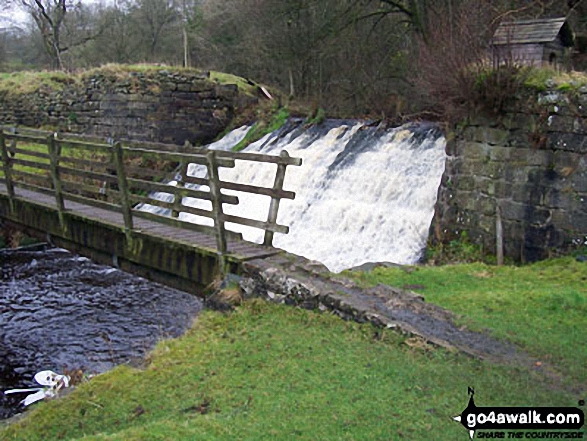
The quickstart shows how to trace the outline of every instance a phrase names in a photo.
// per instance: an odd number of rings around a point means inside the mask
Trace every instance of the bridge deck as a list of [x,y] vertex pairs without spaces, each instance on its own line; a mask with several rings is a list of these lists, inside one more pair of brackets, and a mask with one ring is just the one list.
[[[142,233],[165,239],[174,242],[210,250],[217,251],[216,239],[214,236],[199,232],[170,226],[150,220],[133,217],[134,228]],[[124,229],[124,219],[121,213],[79,203],[65,199],[65,207],[67,211],[78,216],[118,227]],[[234,259],[244,261],[276,255],[280,250],[240,240],[227,239],[228,254]],[[15,188],[16,197],[25,201],[57,210],[56,202],[53,196],[20,188]],[[7,196],[6,186],[0,182],[0,193]]]

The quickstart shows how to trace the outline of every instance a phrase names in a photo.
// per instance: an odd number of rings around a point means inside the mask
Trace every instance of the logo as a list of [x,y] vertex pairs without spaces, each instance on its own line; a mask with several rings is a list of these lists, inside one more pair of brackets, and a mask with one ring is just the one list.
[[554,436],[539,436],[533,435],[525,436],[520,432],[506,432],[510,430],[529,430],[547,433],[564,430],[577,431],[584,425],[584,414],[581,409],[573,407],[477,407],[474,398],[474,390],[468,387],[469,403],[460,415],[452,418],[456,421],[461,423],[468,431],[471,439],[475,437],[476,431],[493,431],[489,437],[484,433],[480,433],[479,438],[561,438],[572,439],[583,438],[583,432],[559,432]]

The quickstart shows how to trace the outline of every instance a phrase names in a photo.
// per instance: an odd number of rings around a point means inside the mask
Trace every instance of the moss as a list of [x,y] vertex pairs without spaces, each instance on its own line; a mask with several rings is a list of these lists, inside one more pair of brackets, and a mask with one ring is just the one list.
[[249,131],[243,140],[233,147],[233,151],[240,151],[247,147],[250,144],[257,141],[268,134],[277,130],[285,124],[290,115],[289,110],[285,107],[281,107],[272,114],[268,116],[266,115],[257,121]]
[[54,72],[26,72],[4,73],[0,73],[0,93],[7,97],[16,97],[20,95],[30,94],[42,89],[54,92],[63,90],[68,86],[78,83],[79,79],[76,75],[70,75],[63,72]]
[[578,90],[579,88],[587,85],[587,73],[583,72],[560,72],[548,67],[544,67],[542,68],[533,68],[529,70],[524,85],[529,88],[539,92],[554,89],[564,92]]
[[[185,68],[146,64],[107,64],[101,67],[87,70],[75,74],[71,74],[59,71],[44,71],[40,72],[26,71],[11,73],[0,73],[0,96],[4,95],[9,97],[30,94],[42,89],[54,92],[62,91],[68,86],[79,84],[84,80],[101,75],[119,80],[128,78],[135,74],[143,74],[147,77],[155,78],[159,74],[165,73],[191,75],[203,77],[207,75],[204,71],[194,68]],[[257,86],[243,78],[235,75],[218,72],[210,72],[209,81],[220,85],[235,84],[241,93],[255,95]],[[151,93],[160,93],[160,88],[155,84],[150,86]]]

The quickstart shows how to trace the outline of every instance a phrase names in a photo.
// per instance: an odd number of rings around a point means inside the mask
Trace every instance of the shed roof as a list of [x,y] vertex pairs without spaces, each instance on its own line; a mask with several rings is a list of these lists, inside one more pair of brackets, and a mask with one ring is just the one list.
[[573,34],[565,18],[540,19],[501,23],[495,33],[492,41],[494,45],[518,44],[537,43],[546,43],[554,41],[559,34],[561,34],[561,40],[565,46],[573,46]]

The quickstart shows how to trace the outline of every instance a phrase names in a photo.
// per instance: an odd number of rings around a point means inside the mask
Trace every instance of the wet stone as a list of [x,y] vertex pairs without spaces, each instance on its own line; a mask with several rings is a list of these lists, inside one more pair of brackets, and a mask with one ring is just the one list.
[[[61,372],[65,369],[82,369],[84,373],[101,373],[117,365],[140,359],[161,339],[176,337],[182,335],[202,308],[202,303],[195,296],[157,284],[112,268],[95,264],[87,259],[72,255],[64,250],[52,249],[45,251],[0,251],[0,380],[0,390],[35,386],[32,377],[35,372],[46,369]],[[0,394],[0,419],[8,417],[18,411],[18,402],[25,396],[6,396]]]

